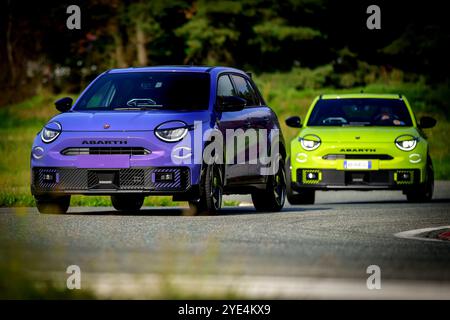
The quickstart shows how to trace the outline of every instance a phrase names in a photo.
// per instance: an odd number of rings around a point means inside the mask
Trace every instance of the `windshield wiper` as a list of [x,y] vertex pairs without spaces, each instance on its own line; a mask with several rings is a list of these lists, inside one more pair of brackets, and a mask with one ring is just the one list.
[[155,108],[162,108],[163,106],[164,105],[160,105],[154,104],[156,105],[142,105],[138,107],[142,110],[145,110]]
[[162,105],[142,105],[144,106],[130,107],[118,107],[112,109],[114,110],[146,110],[156,108],[160,108],[164,106]]
[[351,122],[347,124],[343,124],[342,126],[371,126],[373,125],[369,122]]

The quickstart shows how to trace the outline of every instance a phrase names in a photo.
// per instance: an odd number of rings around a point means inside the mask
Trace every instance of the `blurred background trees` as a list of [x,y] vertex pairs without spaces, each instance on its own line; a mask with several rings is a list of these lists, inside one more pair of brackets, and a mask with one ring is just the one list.
[[[312,77],[294,85],[299,89],[321,87],[352,88],[392,76],[404,81],[415,81],[423,76],[429,84],[448,83],[450,68],[450,37],[448,18],[440,3],[433,0],[419,6],[407,1],[375,1],[381,8],[382,30],[367,30],[366,25],[368,1],[294,0],[243,0],[239,1],[177,0],[98,0],[64,1],[48,0],[33,2],[18,0],[5,0],[0,5],[0,87],[0,105],[16,102],[34,95],[43,88],[56,93],[63,91],[77,94],[94,77],[106,69],[117,67],[169,64],[221,64],[247,69],[257,73],[268,72],[285,72],[299,68]],[[72,3],[81,7],[81,30],[66,29],[67,8]]]

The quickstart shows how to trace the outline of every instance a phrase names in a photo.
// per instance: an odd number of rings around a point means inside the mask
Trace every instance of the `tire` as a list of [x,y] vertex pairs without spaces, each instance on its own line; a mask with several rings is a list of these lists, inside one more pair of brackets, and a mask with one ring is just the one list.
[[269,177],[266,188],[265,190],[259,190],[252,193],[252,201],[256,210],[262,212],[276,212],[280,211],[283,207],[285,202],[286,192],[286,180],[285,165],[283,161],[280,161],[278,171],[275,175]]
[[288,202],[292,205],[311,205],[315,203],[315,190],[305,189],[298,192],[296,191],[292,191],[288,194],[287,199],[288,197]]
[[203,173],[200,185],[200,196],[198,200],[189,202],[190,209],[193,214],[215,214],[220,210],[222,205],[223,187],[223,174],[220,166],[214,163],[206,166]]
[[70,205],[70,194],[69,196],[55,197],[35,197],[36,205],[39,212],[45,214],[64,214],[67,212]]
[[406,192],[407,201],[415,203],[424,202],[429,202],[432,200],[434,189],[434,172],[432,162],[430,157],[428,155],[427,160],[427,177],[425,183],[421,185],[415,190]]
[[288,157],[285,169],[287,173],[286,175],[287,193],[287,198],[288,202],[292,205],[303,205],[314,204],[315,200],[315,190],[311,189],[306,189],[305,187],[302,191],[298,192],[292,189],[291,180],[291,179],[290,159]]
[[140,195],[114,195],[116,196],[111,196],[111,201],[114,208],[119,211],[124,212],[134,212],[139,211],[143,204],[144,200],[145,197]]

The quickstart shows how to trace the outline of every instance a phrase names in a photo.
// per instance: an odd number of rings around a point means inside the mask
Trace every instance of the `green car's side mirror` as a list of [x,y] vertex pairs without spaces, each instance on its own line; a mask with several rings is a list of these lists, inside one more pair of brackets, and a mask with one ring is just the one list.
[[424,129],[429,128],[433,128],[436,124],[437,123],[436,119],[435,119],[431,117],[425,116],[421,118],[419,122],[419,127]]
[[301,122],[301,118],[298,116],[294,116],[287,118],[285,121],[286,125],[290,127],[297,128],[301,128],[302,126]]

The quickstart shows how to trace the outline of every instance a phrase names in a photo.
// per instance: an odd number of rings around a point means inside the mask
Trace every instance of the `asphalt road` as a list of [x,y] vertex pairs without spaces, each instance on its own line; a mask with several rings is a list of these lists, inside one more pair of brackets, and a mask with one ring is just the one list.
[[[145,208],[135,215],[120,215],[111,208],[71,208],[67,215],[42,215],[34,208],[0,208],[0,251],[5,258],[21,258],[28,268],[41,277],[55,276],[63,279],[68,265],[79,265],[85,277],[85,284],[101,296],[138,297],[153,296],[149,292],[162,277],[171,277],[181,287],[200,289],[197,280],[202,279],[205,291],[223,288],[250,297],[325,298],[450,298],[450,241],[426,241],[399,238],[394,234],[410,230],[450,225],[450,182],[437,182],[434,202],[423,204],[408,203],[400,192],[319,192],[315,206],[287,206],[281,213],[258,213],[250,206],[246,206],[249,197],[234,197],[242,202],[240,207],[227,207],[217,216],[186,216],[184,208]],[[381,268],[382,290],[368,290],[366,286],[367,274],[366,270],[369,265],[377,265]]]

